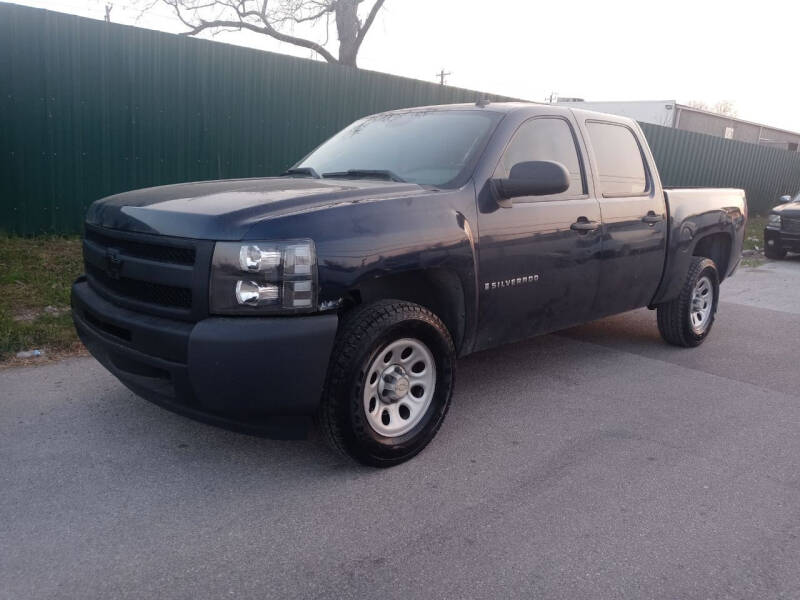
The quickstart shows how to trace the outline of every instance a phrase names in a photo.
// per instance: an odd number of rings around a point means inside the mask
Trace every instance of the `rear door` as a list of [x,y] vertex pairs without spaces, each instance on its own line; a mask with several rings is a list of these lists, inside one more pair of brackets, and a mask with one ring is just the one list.
[[663,270],[666,250],[667,213],[664,195],[657,178],[650,170],[646,152],[640,141],[640,133],[627,123],[588,117],[582,123],[588,142],[590,157],[593,165],[595,192],[599,201],[603,224],[602,239],[602,256],[598,294],[593,312],[596,317],[618,313],[647,305],[658,287]]
[[477,349],[559,329],[586,320],[591,313],[599,278],[600,229],[601,223],[599,206],[588,185],[585,154],[580,144],[575,122],[570,115],[548,115],[527,118],[516,130],[500,158],[491,177],[506,178],[512,166],[523,161],[552,160],[562,163],[570,173],[571,187],[563,194],[514,198],[512,208],[499,208],[494,200],[485,198],[488,186],[484,187],[478,221],[480,234],[479,256],[480,292]]

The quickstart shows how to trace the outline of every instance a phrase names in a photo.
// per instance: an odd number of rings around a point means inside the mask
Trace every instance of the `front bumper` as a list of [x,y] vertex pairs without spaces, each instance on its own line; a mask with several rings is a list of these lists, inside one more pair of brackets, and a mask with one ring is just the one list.
[[95,358],[137,395],[179,413],[231,429],[276,438],[295,438],[303,436],[318,405],[338,324],[338,317],[334,314],[299,317],[211,317],[193,324],[135,312],[112,304],[93,291],[84,278],[79,278],[72,286],[72,315],[80,338]]
[[764,241],[765,247],[768,246],[786,250],[792,252],[800,252],[800,234],[794,233],[788,233],[780,229],[768,228],[764,228]]

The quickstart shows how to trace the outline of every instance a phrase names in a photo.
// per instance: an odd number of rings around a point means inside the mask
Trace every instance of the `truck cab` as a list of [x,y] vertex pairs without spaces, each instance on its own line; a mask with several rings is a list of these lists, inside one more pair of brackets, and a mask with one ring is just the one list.
[[[489,276],[482,283],[479,297],[481,318],[478,347],[487,347],[510,340],[541,334],[648,304],[660,283],[667,239],[667,209],[661,184],[637,125],[626,119],[580,111],[537,106],[513,114],[501,125],[504,131],[476,179],[485,183],[477,190],[480,239],[479,270]],[[540,195],[523,195],[512,198],[505,207],[497,203],[492,181],[509,177],[515,164],[531,161],[555,161],[565,166],[569,175],[569,186],[563,192]],[[535,281],[517,284],[516,278],[532,275]],[[497,293],[497,286],[507,287],[506,282],[517,289]]]

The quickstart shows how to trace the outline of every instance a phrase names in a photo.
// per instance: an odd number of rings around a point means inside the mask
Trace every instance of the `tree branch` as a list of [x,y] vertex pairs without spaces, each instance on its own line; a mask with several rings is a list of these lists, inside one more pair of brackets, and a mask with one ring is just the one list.
[[[384,6],[386,0],[294,0],[135,0],[151,8],[160,1],[169,6],[180,21],[188,29],[181,35],[196,36],[207,30],[217,33],[222,30],[246,30],[267,36],[282,42],[309,49],[328,62],[356,66],[356,56],[368,32],[373,25],[379,12]],[[293,35],[294,25],[317,24],[325,21],[325,42],[316,41]],[[326,49],[332,16],[336,17],[336,26],[339,36],[339,57]],[[372,3],[363,25],[358,17],[358,8]]]
[[319,44],[310,40],[282,33],[273,28],[266,20],[263,27],[244,21],[229,21],[223,20],[205,21],[201,19],[199,24],[192,26],[187,23],[192,29],[181,34],[185,36],[195,36],[205,30],[214,28],[229,27],[237,29],[245,29],[272,37],[277,40],[313,50],[327,61],[331,63],[338,63],[338,61],[332,54]]
[[357,37],[355,47],[357,52],[365,37],[368,31],[372,25],[385,0],[376,0],[369,13],[368,16],[363,25],[360,29]]
[[320,18],[325,14],[333,12],[335,10],[332,8],[326,8],[319,12],[320,13],[310,15],[305,17],[293,17],[293,21],[296,23],[301,23],[316,20]]

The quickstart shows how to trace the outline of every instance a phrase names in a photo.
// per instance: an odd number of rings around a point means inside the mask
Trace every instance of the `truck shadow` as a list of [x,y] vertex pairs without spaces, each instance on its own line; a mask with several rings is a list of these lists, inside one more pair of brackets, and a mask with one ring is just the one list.
[[[221,477],[233,481],[258,474],[270,478],[296,479],[346,473],[359,476],[372,475],[422,466],[430,455],[426,452],[405,465],[387,471],[362,466],[330,450],[316,427],[312,427],[306,440],[274,440],[209,425],[169,411],[140,398],[115,381],[111,388],[85,406],[77,419],[87,431],[100,431],[102,435],[89,437],[85,442],[96,446],[85,450],[91,454],[124,456],[123,461],[139,465],[132,468],[150,471],[154,469],[178,470],[187,480],[187,485],[200,485],[205,476]],[[496,385],[502,381],[517,388],[553,386],[553,380],[562,381],[560,373],[568,373],[574,360],[589,360],[585,351],[557,336],[549,335],[475,354],[458,361],[457,383],[451,411],[438,437],[449,431],[472,435],[479,434],[478,424],[467,425],[472,410],[497,412],[492,418],[504,418],[495,403],[480,402],[488,397],[500,398]]]
[[[87,450],[92,453],[115,454],[139,447],[147,450],[136,454],[136,459],[163,465],[170,464],[189,474],[200,474],[204,472],[224,473],[233,478],[257,471],[270,476],[290,473],[319,476],[332,472],[377,473],[382,471],[361,466],[329,450],[316,427],[312,427],[307,440],[273,440],[198,422],[155,405],[133,394],[115,381],[111,388],[87,406],[79,420],[85,423],[86,429],[108,432],[95,440],[111,446]],[[662,343],[652,324],[631,313],[622,318],[607,319],[602,322],[477,353],[459,360],[454,406],[440,435],[454,427],[452,422],[466,418],[472,410],[497,410],[494,402],[485,403],[486,397],[497,399],[503,395],[498,386],[535,389],[569,382],[569,374],[577,361],[592,361],[591,346],[572,343],[567,339],[590,340],[594,337],[625,339],[630,343],[649,345]],[[104,410],[95,410],[99,404]]]
[[[737,379],[745,377],[767,386],[774,385],[768,371],[755,363],[751,367],[739,360],[739,353],[747,354],[747,340],[765,336],[776,339],[793,334],[786,324],[775,322],[775,331],[758,332],[745,325],[756,308],[725,305],[713,336],[699,349],[675,348],[664,343],[659,336],[654,312],[642,309],[529,340],[477,353],[459,360],[453,404],[446,421],[431,447],[412,461],[389,471],[394,472],[431,468],[446,468],[447,445],[460,446],[465,439],[484,436],[492,428],[512,426],[514,417],[503,406],[509,404],[535,415],[539,411],[558,410],[563,395],[592,389],[589,373],[599,376],[618,369],[621,384],[637,378],[636,367],[643,360],[652,359]],[[255,476],[291,480],[346,474],[372,477],[389,472],[361,466],[327,449],[315,427],[307,440],[277,441],[225,430],[176,415],[133,395],[119,385],[99,401],[112,408],[101,411],[87,410],[83,417],[88,421],[87,428],[110,432],[97,440],[110,446],[90,449],[92,453],[115,454],[145,447],[138,460],[146,461],[149,471],[167,464],[198,484],[212,472],[234,483]]]
[[779,261],[769,261],[772,262],[781,262],[791,264],[795,264],[800,265],[800,253],[796,254],[788,253],[784,258]]

